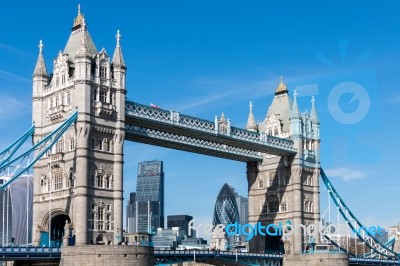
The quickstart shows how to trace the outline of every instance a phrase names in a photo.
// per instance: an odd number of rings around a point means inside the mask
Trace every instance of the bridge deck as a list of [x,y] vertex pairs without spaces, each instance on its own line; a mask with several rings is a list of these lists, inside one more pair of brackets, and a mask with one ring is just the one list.
[[125,138],[129,140],[171,148],[235,160],[248,162],[262,160],[263,154],[268,154],[280,156],[289,156],[293,155],[297,152],[293,147],[293,141],[289,139],[278,138],[261,133],[253,132],[228,125],[223,131],[216,120],[214,122],[180,114],[177,112],[154,108],[136,103],[128,101],[126,103],[126,134]]

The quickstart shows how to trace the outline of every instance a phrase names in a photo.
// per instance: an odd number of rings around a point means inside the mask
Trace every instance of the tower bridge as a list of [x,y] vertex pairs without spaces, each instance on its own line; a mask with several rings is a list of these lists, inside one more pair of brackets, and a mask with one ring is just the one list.
[[[48,73],[43,54],[43,42],[39,42],[39,53],[33,76],[32,114],[35,125],[0,155],[0,172],[10,167],[23,157],[32,154],[35,159],[13,173],[10,182],[29,169],[33,167],[33,246],[63,246],[66,253],[78,260],[86,256],[78,250],[96,242],[115,246],[122,240],[123,162],[123,141],[133,141],[224,158],[246,163],[249,201],[249,222],[268,224],[290,221],[296,225],[318,224],[320,220],[320,173],[329,193],[348,223],[356,220],[321,169],[320,154],[320,124],[315,106],[315,99],[311,98],[311,112],[300,112],[295,91],[292,98],[286,85],[282,79],[277,86],[271,105],[262,122],[256,124],[251,103],[246,128],[233,127],[229,119],[223,116],[208,120],[193,117],[177,112],[154,108],[127,100],[126,75],[127,71],[121,47],[121,34],[117,31],[115,49],[112,58],[104,48],[98,51],[90,35],[83,15],[79,9],[65,47],[54,60],[52,74]],[[287,237],[257,235],[250,241],[250,255],[239,258],[262,260],[262,265],[281,265],[282,256],[256,255],[268,251],[283,252],[286,256],[295,254],[294,260],[286,260],[287,265],[294,265],[305,251],[322,240],[318,237],[311,239],[299,230]],[[392,259],[399,255],[369,235],[357,236],[371,248],[371,258],[362,258],[366,264],[368,259],[377,260],[376,255]],[[140,265],[145,265],[154,258],[143,251],[134,250],[132,254],[115,253],[128,265],[128,258],[143,256]],[[30,135],[33,139],[34,148],[14,159],[21,145]],[[190,258],[192,254],[157,252],[156,259]],[[21,257],[11,252],[21,252],[29,257],[29,252],[38,252],[35,248],[19,250],[0,250],[0,255],[9,251],[10,258],[17,259]],[[40,250],[38,257],[44,258],[53,252],[59,257],[59,250]],[[107,250],[91,247],[92,251],[99,254]],[[216,254],[202,252],[205,258]],[[225,258],[232,258],[235,254],[225,254]],[[358,220],[355,229],[363,226]],[[7,187],[9,183],[1,185],[1,189]],[[77,246],[75,250],[65,246]],[[347,263],[346,255],[342,265]],[[329,256],[322,259],[329,261]],[[354,263],[359,261],[353,258]]]

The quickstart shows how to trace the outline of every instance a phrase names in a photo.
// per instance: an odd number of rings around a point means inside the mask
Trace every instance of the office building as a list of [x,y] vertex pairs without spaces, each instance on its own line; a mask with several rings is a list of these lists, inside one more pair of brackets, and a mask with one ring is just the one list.
[[150,230],[154,230],[159,227],[164,228],[164,182],[163,161],[145,161],[138,164],[138,171],[136,195],[137,206],[136,211],[137,223],[136,227],[138,232],[150,232]]
[[216,200],[213,219],[213,226],[220,224],[226,225],[236,223],[234,222],[239,222],[239,214],[235,196],[233,188],[226,183],[225,183],[221,189]]
[[129,199],[127,203],[126,210],[126,233],[133,233],[137,232],[136,223],[136,206],[137,208],[136,193],[131,191]]
[[[242,225],[244,225],[248,223],[248,198],[237,195],[239,194],[235,192],[234,195],[235,195],[236,203],[238,208],[239,218],[239,223]],[[240,240],[243,242],[245,242],[247,237],[245,235],[241,235],[243,236],[240,236]]]
[[189,223],[192,219],[193,221],[193,217],[188,215],[169,215],[171,216],[167,216],[167,227],[170,228],[175,227],[179,227],[183,235],[189,235],[193,237],[194,235],[193,228],[190,233],[190,235],[188,231]]

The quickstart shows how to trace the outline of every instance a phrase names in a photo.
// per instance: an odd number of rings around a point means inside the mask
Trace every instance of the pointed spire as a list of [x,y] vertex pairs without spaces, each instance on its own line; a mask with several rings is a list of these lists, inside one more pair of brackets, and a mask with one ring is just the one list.
[[77,52],[77,56],[90,56],[90,52],[88,46],[88,44],[86,36],[86,25],[85,20],[83,17],[82,24],[82,35],[81,39],[80,46]]
[[73,29],[78,28],[78,26],[82,26],[83,20],[84,22],[84,17],[82,13],[81,15],[81,11],[80,4],[78,4],[78,12],[77,16],[74,20],[73,27]]
[[39,54],[36,65],[34,71],[33,76],[39,76],[46,77],[48,76],[45,63],[44,61],[43,52],[43,44],[41,39],[38,46],[39,48]]
[[295,89],[293,95],[294,97],[293,104],[292,106],[290,118],[300,118],[300,114],[297,102],[297,93]]
[[119,30],[117,30],[116,39],[117,40],[112,62],[115,68],[116,67],[126,67],[123,56],[122,51],[120,44],[121,35]]
[[288,92],[286,84],[283,81],[283,76],[280,77],[280,82],[277,87],[275,93],[275,95],[286,93]]
[[252,112],[253,107],[252,103],[250,100],[249,109],[249,114],[247,123],[246,128],[247,130],[252,131],[257,131],[257,127],[255,119],[253,114],[253,110]]
[[317,113],[315,106],[315,99],[313,95],[311,99],[312,106],[310,114],[311,121],[314,122],[318,123],[319,121]]

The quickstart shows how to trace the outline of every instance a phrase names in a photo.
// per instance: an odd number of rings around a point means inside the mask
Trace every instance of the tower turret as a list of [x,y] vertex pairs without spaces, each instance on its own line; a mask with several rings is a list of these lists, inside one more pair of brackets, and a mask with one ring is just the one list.
[[[122,221],[123,183],[122,176],[125,106],[125,73],[126,69],[119,44],[117,44],[119,58],[112,68],[110,58],[104,49],[98,52],[88,31],[84,16],[78,6],[78,14],[74,20],[72,30],[65,47],[55,59],[52,78],[48,79],[42,53],[42,44],[39,45],[39,57],[34,73],[34,90],[33,109],[34,119],[40,120],[40,130],[35,130],[34,140],[39,139],[51,132],[77,108],[78,116],[76,123],[67,130],[49,154],[38,161],[34,169],[33,226],[35,233],[37,227],[49,232],[49,237],[57,243],[65,236],[74,237],[76,246],[94,243],[116,244],[122,240]],[[64,224],[73,224],[73,230],[64,233]],[[41,236],[39,231],[34,237],[35,245],[39,245]],[[40,97],[36,97],[38,91]]]
[[247,123],[246,128],[247,130],[252,131],[257,131],[257,127],[255,119],[253,113],[252,109],[253,107],[252,103],[250,100],[249,109],[249,114]]
[[117,30],[116,39],[116,45],[112,61],[112,64],[114,73],[115,87],[124,90],[125,88],[125,76],[127,67],[126,67],[123,56],[122,51],[120,44],[121,35],[119,30]]
[[43,100],[43,92],[45,88],[48,84],[49,80],[43,55],[43,44],[41,39],[38,46],[39,50],[39,54],[33,74],[33,111],[32,118],[35,123],[37,128],[41,127],[43,116],[42,110]]
[[291,109],[290,118],[290,132],[291,136],[300,136],[302,132],[301,118],[297,102],[297,93],[298,92],[294,91],[293,96],[293,104]]

